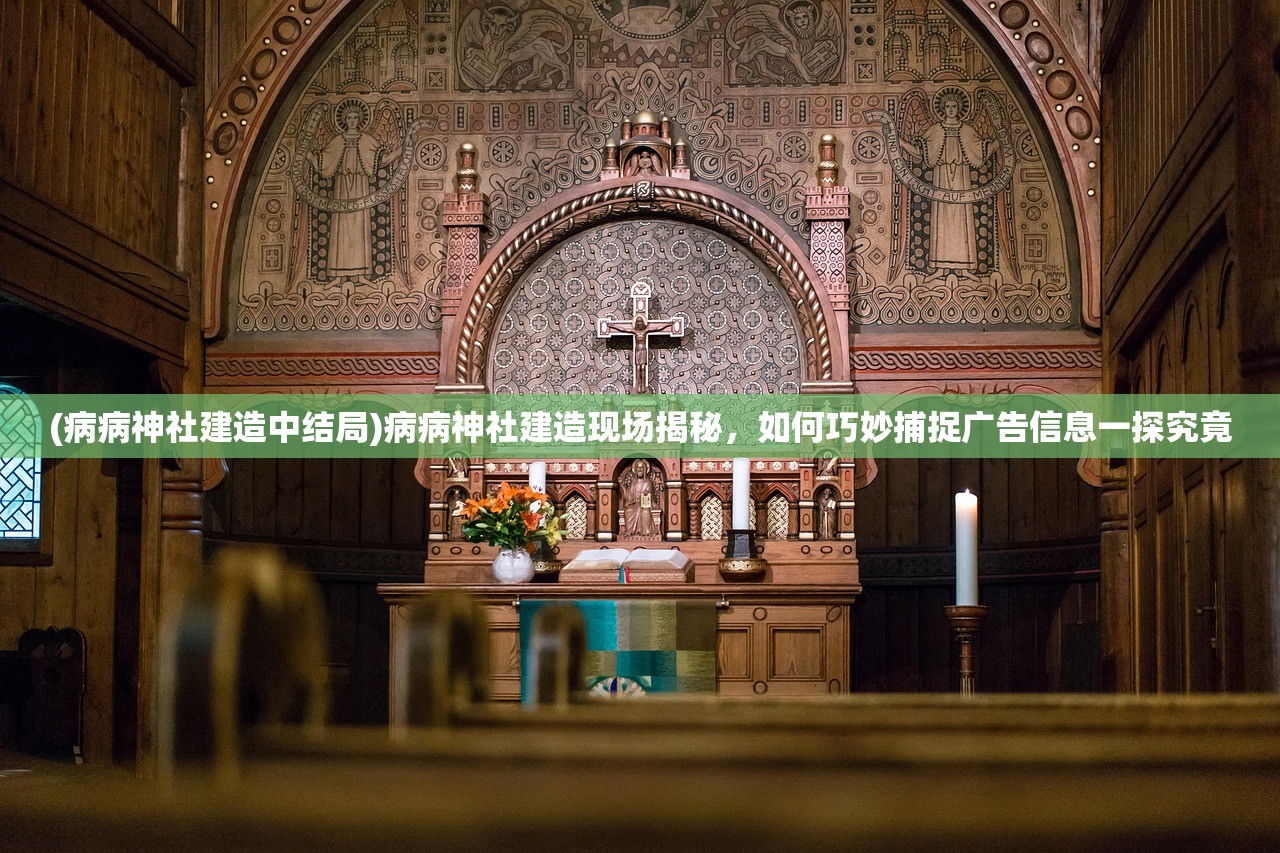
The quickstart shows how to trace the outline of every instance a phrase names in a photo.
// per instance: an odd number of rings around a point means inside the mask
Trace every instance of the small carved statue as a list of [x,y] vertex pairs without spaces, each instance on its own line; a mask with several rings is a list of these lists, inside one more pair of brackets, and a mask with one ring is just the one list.
[[460,489],[452,489],[449,493],[449,497],[446,503],[447,512],[449,513],[447,539],[456,541],[464,539],[462,528],[462,519],[459,513],[465,503],[465,492]]
[[833,489],[822,489],[818,499],[819,524],[818,539],[828,540],[835,539],[837,530],[837,503]]
[[660,536],[659,524],[654,519],[655,510],[660,510],[660,484],[655,484],[649,463],[643,459],[638,459],[621,479],[619,500],[622,525],[621,535],[631,538],[654,538]]
[[817,460],[816,473],[819,478],[834,478],[837,473],[837,469],[841,458],[830,452],[826,452]]
[[469,461],[467,457],[457,456],[451,456],[446,459],[447,481],[465,481],[468,476]]

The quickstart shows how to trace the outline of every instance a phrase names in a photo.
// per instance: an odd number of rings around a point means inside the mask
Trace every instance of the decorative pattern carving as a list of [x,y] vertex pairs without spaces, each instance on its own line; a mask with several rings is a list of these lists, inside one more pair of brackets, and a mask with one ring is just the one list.
[[617,345],[596,337],[593,328],[604,315],[623,316],[631,329],[631,281],[652,281],[653,312],[680,322],[684,338],[662,345],[656,337],[647,356],[656,393],[796,393],[802,380],[802,344],[787,299],[773,275],[739,245],[701,227],[676,221],[642,219],[601,225],[563,241],[524,276],[505,303],[491,354],[488,385],[495,393],[533,392],[622,393],[632,389],[632,345]]
[[700,516],[699,523],[699,537],[704,540],[721,540],[724,536],[724,521],[723,504],[720,498],[712,493],[702,499],[699,504]]
[[574,540],[587,539],[587,528],[588,510],[587,501],[579,495],[571,495],[565,500],[563,517],[564,527],[564,538]]
[[772,539],[786,539],[790,532],[790,505],[786,497],[780,494],[775,494],[766,501],[767,522],[766,526],[767,538]]
[[[490,262],[462,317],[457,349],[457,381],[464,384],[482,383],[493,326],[498,314],[493,305],[502,304],[509,289],[509,282],[549,244],[603,220],[631,213],[636,209],[630,199],[635,185],[615,186],[580,195],[550,211],[513,237]],[[832,378],[831,336],[824,319],[821,299],[802,264],[772,230],[747,213],[711,195],[678,185],[654,182],[654,200],[646,209],[675,218],[709,220],[742,243],[752,246],[784,284],[797,310],[802,339],[812,343],[803,348],[806,380]]]
[[915,374],[939,372],[975,372],[986,371],[1016,373],[1029,372],[1097,372],[1102,366],[1101,354],[1096,348],[1081,346],[1068,347],[1006,348],[892,348],[876,349],[860,348],[851,353],[855,373],[892,373]]
[[[832,0],[798,0],[777,11],[756,0],[650,3],[610,0],[564,8],[541,0],[422,8],[401,0],[371,1],[307,82],[278,140],[258,140],[300,58],[314,59],[317,36],[342,4],[327,0],[281,1],[213,103],[208,126],[208,247],[213,281],[232,281],[231,308],[254,316],[235,325],[246,330],[331,328],[319,303],[310,307],[311,321],[290,321],[289,274],[311,254],[307,222],[287,215],[297,201],[286,178],[299,156],[298,135],[308,109],[356,96],[366,103],[394,102],[404,128],[419,122],[414,157],[390,230],[404,278],[373,306],[374,327],[419,328],[437,324],[445,245],[436,209],[441,191],[437,150],[480,135],[504,142],[488,153],[486,188],[492,197],[492,238],[499,237],[535,204],[601,174],[603,141],[623,116],[645,108],[669,115],[691,144],[693,174],[752,199],[804,236],[804,145],[781,130],[797,127],[830,128],[851,153],[850,185],[865,199],[849,238],[866,241],[855,265],[860,293],[905,286],[906,267],[895,280],[890,269],[892,212],[884,210],[895,177],[869,111],[898,112],[904,93],[917,89],[930,99],[948,85],[972,98],[978,87],[992,90],[1008,117],[1018,163],[1012,179],[1014,205],[999,215],[1014,228],[1020,264],[1040,268],[1046,281],[1079,276],[1062,249],[1068,238],[1053,169],[1045,169],[1040,140],[994,70],[999,64],[955,12],[935,0],[903,0],[838,9]],[[1084,269],[1096,268],[1094,194],[1097,116],[1095,90],[1036,1],[996,4],[964,0],[1017,59],[1014,66],[1044,106],[1059,157],[1068,163],[1072,200],[1089,214],[1079,224]],[[463,30],[467,45],[505,66],[495,78],[462,80]],[[235,203],[250,169],[243,152],[259,148],[270,158],[249,199]],[[226,277],[222,267],[232,252],[230,212],[244,210],[239,269]],[[1084,319],[1093,323],[1097,288],[1086,280]],[[798,57],[775,52],[813,28]],[[512,101],[507,93],[520,89],[545,91],[537,100]],[[353,289],[327,295],[353,304],[367,296]],[[206,312],[215,333],[223,308],[215,300]],[[1048,204],[1020,207],[1032,186]],[[821,55],[838,32],[835,66]],[[952,323],[941,310],[914,322]],[[1017,281],[1036,288],[1034,271],[1023,269]],[[276,215],[266,209],[272,201],[285,205]],[[880,194],[877,203],[865,204],[867,192]],[[578,33],[570,45],[564,26]]]
[[439,369],[439,353],[387,356],[363,355],[327,355],[293,356],[229,354],[210,353],[206,361],[206,377],[212,380],[244,378],[265,379],[284,378],[291,382],[307,378],[330,377],[359,377],[367,380],[382,377],[397,379],[411,378],[434,381]]

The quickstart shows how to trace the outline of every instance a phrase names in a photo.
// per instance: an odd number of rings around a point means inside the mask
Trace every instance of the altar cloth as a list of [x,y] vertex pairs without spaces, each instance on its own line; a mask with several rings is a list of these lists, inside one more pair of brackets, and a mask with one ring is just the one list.
[[596,696],[629,696],[655,692],[716,692],[716,661],[715,656],[717,616],[713,600],[584,600],[562,601],[522,599],[520,603],[521,696],[527,702],[532,692],[530,668],[526,665],[534,618],[541,607],[554,603],[569,603],[581,609],[586,623],[586,652],[583,668],[586,689]]

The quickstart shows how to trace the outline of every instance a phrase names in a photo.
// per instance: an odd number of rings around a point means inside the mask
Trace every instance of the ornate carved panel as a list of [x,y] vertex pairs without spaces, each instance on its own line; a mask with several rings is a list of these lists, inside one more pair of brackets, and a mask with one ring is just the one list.
[[724,530],[723,503],[717,495],[707,495],[700,501],[700,521],[699,538],[706,540],[718,540],[723,538]]
[[786,539],[790,532],[789,527],[790,505],[785,496],[776,493],[766,502],[767,518],[767,538],[772,539]]
[[631,284],[639,278],[653,283],[649,317],[684,317],[684,337],[667,341],[655,338],[648,352],[653,389],[663,393],[797,392],[802,378],[802,342],[785,295],[772,273],[740,245],[695,224],[657,219],[644,219],[602,224],[553,247],[516,285],[504,308],[491,354],[488,385],[495,393],[530,392],[622,393],[632,388],[634,345],[597,337],[596,324],[600,317],[632,317]]
[[[567,6],[543,0],[441,4],[402,0],[369,0],[294,89],[298,95],[263,146],[263,159],[242,206],[229,302],[233,328],[243,332],[321,332],[412,330],[438,326],[446,244],[440,218],[451,153],[463,141],[477,144],[483,191],[490,197],[489,246],[548,197],[601,176],[603,146],[623,117],[644,109],[669,116],[677,135],[689,141],[693,178],[718,184],[767,210],[797,238],[806,238],[805,191],[820,133],[831,131],[854,198],[848,273],[855,319],[864,324],[1072,327],[1080,322],[1080,276],[1062,173],[1042,127],[998,70],[1004,65],[949,4],[930,0],[886,0],[841,4],[834,0],[657,2],[606,0]],[[1065,52],[1054,31],[1034,14],[1006,21],[1004,3],[999,26],[1027,28],[1026,50],[1043,67],[1035,94],[1075,128],[1067,142],[1087,161],[1095,125],[1091,91],[1059,63]],[[261,99],[252,85],[240,85],[210,118],[210,216],[221,221],[231,205],[221,186],[226,176],[243,173],[241,138],[258,132]],[[268,66],[246,65],[244,77],[276,86],[277,66],[294,62],[271,41]]]
[[564,502],[564,539],[587,539],[587,530],[588,508],[586,500],[579,495],[572,495]]

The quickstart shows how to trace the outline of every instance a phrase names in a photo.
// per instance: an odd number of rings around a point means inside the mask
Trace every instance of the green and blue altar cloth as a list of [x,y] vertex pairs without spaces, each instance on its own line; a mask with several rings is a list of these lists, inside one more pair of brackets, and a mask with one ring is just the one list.
[[522,663],[527,660],[534,618],[541,607],[554,603],[567,603],[578,607],[584,615],[586,626],[586,652],[583,668],[586,688],[594,695],[610,696],[676,692],[716,692],[716,664],[715,653],[717,617],[714,602],[702,600],[520,600],[520,643],[522,666],[522,700],[527,701],[532,693],[530,668]]

